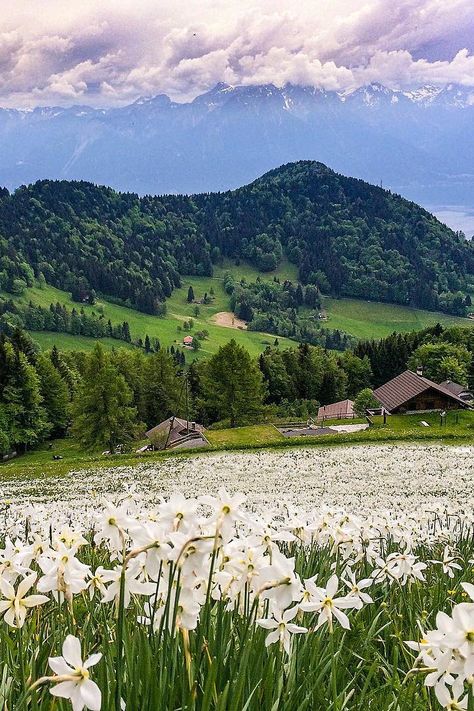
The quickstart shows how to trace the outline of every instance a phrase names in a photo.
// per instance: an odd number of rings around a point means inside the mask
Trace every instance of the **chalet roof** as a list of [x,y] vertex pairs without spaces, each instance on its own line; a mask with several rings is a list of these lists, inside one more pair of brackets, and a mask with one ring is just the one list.
[[318,417],[334,418],[348,416],[352,416],[354,412],[353,406],[354,404],[352,400],[347,399],[319,407],[318,413]]
[[468,387],[452,381],[446,380],[441,383],[441,386],[445,388],[451,392],[459,397],[462,397],[462,395],[471,395],[470,391]]
[[163,431],[169,431],[171,428],[171,439],[179,435],[182,430],[186,430],[189,424],[189,430],[203,432],[205,428],[201,425],[190,420],[188,422],[182,418],[174,417],[170,417],[157,425],[145,433],[145,437],[151,438],[156,434]]
[[466,403],[458,396],[442,385],[436,383],[409,370],[407,370],[385,384],[374,390],[374,396],[387,411],[391,412],[422,393],[429,389],[433,389],[447,397],[454,400],[465,407]]

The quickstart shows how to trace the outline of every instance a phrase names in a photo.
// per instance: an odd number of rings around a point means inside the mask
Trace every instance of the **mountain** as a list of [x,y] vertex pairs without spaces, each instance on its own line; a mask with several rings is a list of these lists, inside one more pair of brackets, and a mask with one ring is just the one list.
[[474,274],[474,244],[448,228],[422,208],[381,188],[338,174],[319,162],[303,161],[276,168],[247,186],[229,192],[153,197],[119,192],[85,182],[41,181],[10,194],[5,188],[0,195],[0,288],[16,293],[32,280],[33,273],[52,285],[71,292],[79,301],[95,290],[148,313],[159,313],[165,300],[180,283],[181,274],[212,275],[213,264],[225,257],[246,260],[265,273],[274,270],[284,255],[297,266],[302,284],[314,284],[326,293],[414,305],[463,315],[466,311]]
[[0,183],[10,189],[41,179],[79,179],[112,186],[116,189],[144,194],[220,191],[235,188],[284,163],[302,159],[313,159],[329,164],[339,171],[378,184],[425,204],[471,204],[474,185],[474,141],[471,136],[474,114],[474,90],[454,85],[421,87],[411,91],[392,90],[376,83],[350,92],[333,92],[290,85],[280,88],[273,86],[232,86],[219,84],[210,91],[187,103],[172,102],[166,95],[139,99],[126,107],[105,110],[78,106],[67,108],[38,108],[30,111],[0,110]]

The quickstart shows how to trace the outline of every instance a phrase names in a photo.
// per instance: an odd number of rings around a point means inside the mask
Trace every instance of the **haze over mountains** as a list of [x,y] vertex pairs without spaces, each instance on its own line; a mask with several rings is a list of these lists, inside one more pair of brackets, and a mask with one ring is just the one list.
[[187,103],[175,103],[165,95],[140,99],[122,108],[100,109],[76,106],[69,108],[39,108],[28,110],[0,109],[0,184],[10,189],[40,179],[83,179],[138,193],[189,193],[224,190],[245,184],[270,169],[287,162],[302,159],[316,159],[347,175],[356,176],[388,188],[425,205],[472,205],[474,190],[474,90],[455,85],[441,87],[427,86],[411,91],[392,90],[376,83],[350,93],[332,92],[290,85],[280,88],[271,85],[234,87],[219,83],[210,91]]

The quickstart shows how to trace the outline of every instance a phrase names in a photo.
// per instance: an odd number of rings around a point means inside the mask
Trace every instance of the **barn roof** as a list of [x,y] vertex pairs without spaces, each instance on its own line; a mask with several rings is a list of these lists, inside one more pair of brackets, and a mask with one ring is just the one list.
[[172,431],[180,434],[184,429],[185,430],[204,432],[204,426],[191,420],[187,421],[181,418],[172,416],[157,425],[145,433],[145,436],[150,438],[159,432],[164,431]]
[[318,418],[324,417],[327,418],[334,418],[348,416],[352,416],[354,412],[353,406],[354,404],[352,400],[348,399],[326,405],[320,407],[318,411]]
[[468,387],[452,381],[450,380],[446,380],[441,383],[441,386],[445,388],[454,394],[463,399],[463,396],[470,395],[470,391]]
[[462,399],[445,387],[434,382],[409,370],[407,370],[385,384],[374,390],[374,395],[383,407],[389,412],[393,411],[407,402],[429,389],[433,389],[461,405],[465,407],[466,403]]

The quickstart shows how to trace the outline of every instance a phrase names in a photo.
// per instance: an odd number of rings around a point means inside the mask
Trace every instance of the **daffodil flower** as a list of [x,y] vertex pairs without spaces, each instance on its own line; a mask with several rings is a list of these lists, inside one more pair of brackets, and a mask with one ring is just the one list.
[[295,617],[300,609],[296,606],[285,611],[274,611],[272,618],[265,619],[261,618],[256,620],[257,625],[265,629],[274,630],[267,635],[264,645],[268,646],[279,641],[281,646],[289,656],[291,648],[291,634],[300,634],[308,632],[307,628],[293,624],[291,620]]
[[45,603],[49,601],[48,597],[44,595],[35,595],[25,596],[34,584],[37,577],[37,573],[32,573],[21,580],[16,591],[14,588],[7,580],[0,578],[0,589],[2,594],[6,599],[0,601],[0,614],[5,612],[4,619],[7,624],[16,628],[21,628],[24,624],[28,609]]
[[102,654],[98,653],[90,656],[86,661],[82,661],[81,645],[79,639],[72,635],[67,635],[62,647],[62,656],[49,658],[49,665],[56,675],[47,679],[58,684],[49,690],[53,696],[71,700],[73,711],[81,711],[85,708],[91,711],[100,711],[101,705],[101,692],[97,684],[90,679],[89,669],[100,661]]

